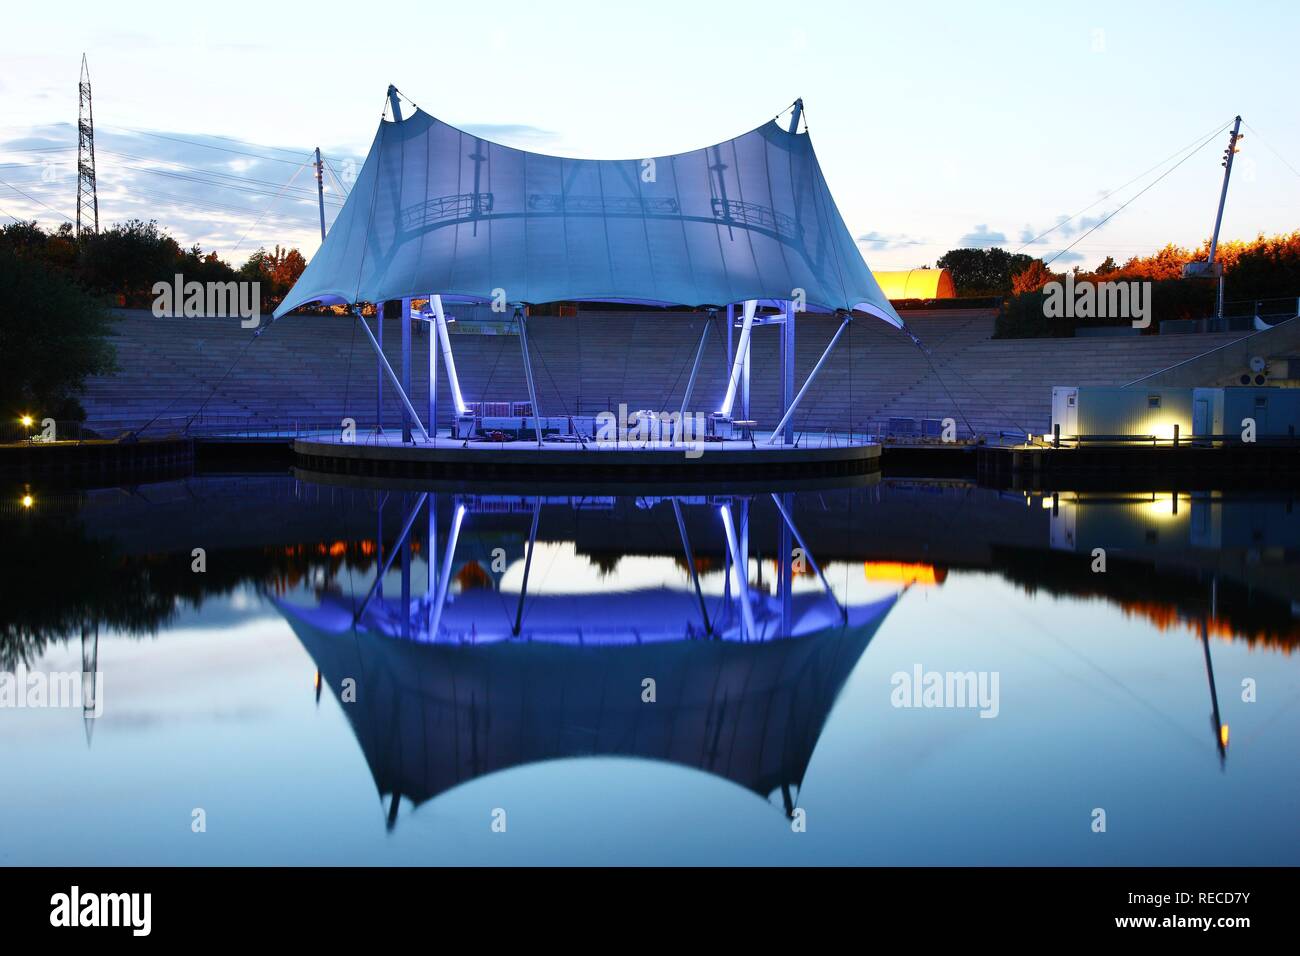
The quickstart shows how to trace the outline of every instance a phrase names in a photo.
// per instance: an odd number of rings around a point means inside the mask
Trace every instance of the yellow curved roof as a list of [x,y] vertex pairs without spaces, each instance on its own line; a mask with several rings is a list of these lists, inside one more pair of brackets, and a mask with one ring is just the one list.
[[950,272],[945,269],[914,269],[903,271],[873,272],[873,275],[886,297],[891,300],[916,299],[938,299],[955,297],[955,288]]

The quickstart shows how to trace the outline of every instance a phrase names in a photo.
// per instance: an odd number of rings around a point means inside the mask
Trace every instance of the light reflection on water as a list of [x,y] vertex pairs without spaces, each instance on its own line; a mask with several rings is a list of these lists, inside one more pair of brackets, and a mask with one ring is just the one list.
[[[4,668],[80,671],[87,647],[103,676],[104,716],[87,722],[73,709],[0,709],[0,752],[13,772],[0,790],[0,863],[953,863],[1293,864],[1297,753],[1299,525],[1286,496],[1086,495],[1028,498],[955,483],[903,482],[783,495],[536,499],[336,488],[277,478],[210,478],[62,500],[49,495],[35,512],[3,517],[12,565],[4,597]],[[895,674],[923,671],[997,673],[998,716],[984,720],[973,707],[899,708],[890,700]],[[192,548],[206,548],[207,572],[190,571]],[[207,833],[190,832],[194,807],[206,811]],[[1106,810],[1107,832],[1091,832],[1093,808]],[[1106,549],[1107,572],[1093,574],[1094,548]],[[506,833],[490,829],[496,808],[506,811]],[[655,679],[656,701],[643,702],[644,678]],[[1243,702],[1243,681],[1253,681],[1258,700]],[[348,679],[356,680],[356,702],[342,701]]]

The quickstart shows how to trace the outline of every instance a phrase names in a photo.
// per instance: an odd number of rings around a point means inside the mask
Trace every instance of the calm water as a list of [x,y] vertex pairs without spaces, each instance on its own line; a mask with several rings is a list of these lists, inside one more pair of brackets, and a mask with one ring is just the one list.
[[1300,764],[1300,514],[1289,494],[1067,494],[1043,498],[950,482],[892,481],[795,493],[676,497],[523,496],[344,487],[276,477],[214,477],[85,493],[15,492],[0,511],[5,546],[0,671],[101,673],[98,691],[63,707],[0,708],[0,861],[6,864],[873,863],[898,864],[1300,864],[1295,825]]

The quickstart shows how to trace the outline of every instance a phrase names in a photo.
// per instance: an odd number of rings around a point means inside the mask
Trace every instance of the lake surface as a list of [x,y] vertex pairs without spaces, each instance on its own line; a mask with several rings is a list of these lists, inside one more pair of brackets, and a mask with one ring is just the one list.
[[[0,661],[12,691],[0,709],[0,864],[1300,864],[1295,824],[1300,777],[1300,512],[1291,493],[1021,494],[948,481],[876,479],[812,490],[672,497],[529,495],[333,485],[280,476],[218,476],[83,493],[17,489],[0,508],[5,553]],[[97,671],[77,699],[31,698],[32,681]]]

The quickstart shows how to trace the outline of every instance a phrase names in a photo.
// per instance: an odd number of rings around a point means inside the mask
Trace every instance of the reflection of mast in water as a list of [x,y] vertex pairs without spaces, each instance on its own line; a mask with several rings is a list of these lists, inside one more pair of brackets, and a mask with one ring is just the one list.
[[93,721],[97,710],[98,672],[97,664],[99,631],[97,621],[84,621],[82,627],[81,647],[82,665],[82,686],[83,720],[87,745],[90,746],[93,734]]
[[1211,581],[1211,601],[1209,615],[1202,615],[1200,633],[1204,654],[1212,706],[1211,721],[1216,745],[1220,759],[1221,768],[1226,765],[1226,753],[1229,737],[1229,726],[1221,721],[1220,712],[1208,638],[1208,619],[1217,616],[1217,575]]

